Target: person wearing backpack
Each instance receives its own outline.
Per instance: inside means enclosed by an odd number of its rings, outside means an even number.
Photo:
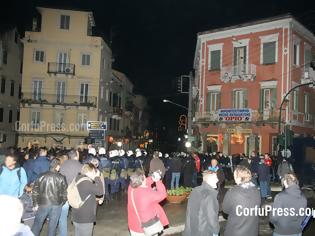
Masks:
[[[50,170],[41,174],[35,181],[32,194],[34,209],[36,211],[34,223],[32,227],[32,231],[35,236],[39,236],[44,222],[47,217],[49,217],[48,230],[48,236],[56,236],[56,230],[59,218],[61,213],[62,207],[67,200],[67,185],[66,178],[58,172],[60,168],[60,159],[53,159],[50,164]]]
[[[96,206],[97,208],[96,200],[96,196],[102,195],[104,192],[102,183],[100,178],[101,174],[99,170],[95,168],[94,164],[88,163],[90,164],[84,164],[81,170],[81,174],[76,177],[74,181],[76,185],[79,196],[82,202],[75,207],[71,204],[71,200],[73,196],[69,196],[69,188],[68,191],[68,197],[69,203],[72,207],[72,213],[75,235],[76,236],[91,236],[93,233],[94,222],[96,221]],[[70,188],[72,184],[68,187]]]
[[[0,165],[0,195],[7,195],[15,197],[21,197],[24,192],[24,189],[27,183],[27,176],[25,171],[23,167],[19,167],[17,164],[17,157],[13,154],[7,154],[4,161],[4,165]]]

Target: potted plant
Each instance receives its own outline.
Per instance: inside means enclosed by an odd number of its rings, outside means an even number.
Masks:
[[[189,188],[182,187],[178,187],[180,188],[172,189],[168,190],[167,193],[168,193],[167,200],[170,203],[180,204],[181,203],[186,199],[189,194],[191,190],[189,192]]]

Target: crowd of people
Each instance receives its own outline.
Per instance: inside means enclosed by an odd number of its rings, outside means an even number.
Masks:
[[[299,194],[297,180],[293,174],[292,165],[286,160],[277,161],[268,154],[260,155],[252,151],[250,158],[240,154],[228,156],[221,153],[177,153],[163,154],[157,151],[151,154],[139,149],[125,151],[121,149],[107,151],[102,147],[96,149],[92,147],[85,150],[47,149],[42,147],[27,149],[9,149],[5,157],[4,163],[0,168],[0,195],[5,195],[20,199],[24,206],[21,226],[16,232],[25,232],[25,225],[29,225],[32,231],[20,235],[40,235],[45,219],[49,218],[48,225],[48,236],[56,235],[57,227],[60,236],[66,236],[68,232],[68,216],[69,210],[68,187],[74,183],[82,201],[81,207],[72,207],[72,220],[76,236],[87,236],[92,235],[96,214],[97,205],[110,202],[121,194],[128,193],[128,225],[131,235],[158,235],[169,222],[165,213],[159,203],[165,199],[167,194],[166,189],[174,189],[180,186],[195,187],[192,192],[187,207],[187,217],[184,235],[210,235],[206,231],[218,236],[219,231],[218,214],[222,211],[229,215],[224,235],[258,235],[258,218],[237,218],[235,214],[235,206],[239,204],[250,207],[260,206],[261,202],[271,198],[270,181],[281,180],[286,190],[295,188],[295,195]],[[224,185],[227,180],[236,182],[236,186],[224,194]],[[274,217],[270,221],[277,225],[280,220]],[[280,225],[276,230],[281,234],[283,230]],[[160,230],[152,234],[152,228]],[[2,233],[0,228],[0,235],[10,235]],[[280,202],[278,197],[274,202]],[[240,229],[237,234],[234,229]]]

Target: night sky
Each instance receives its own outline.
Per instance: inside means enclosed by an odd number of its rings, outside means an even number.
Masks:
[[[39,5],[60,8],[64,7],[78,9],[93,10],[96,23],[95,35],[103,36],[106,42],[111,45],[114,58],[113,68],[124,72],[135,85],[135,92],[143,94],[148,98],[152,117],[151,125],[152,129],[165,127],[167,136],[176,136],[174,132],[177,128],[177,120],[179,115],[186,112],[182,109],[162,102],[163,97],[187,106],[188,100],[187,95],[176,94],[176,77],[182,74],[188,74],[192,70],[196,43],[196,36],[198,32],[286,13],[291,13],[311,30],[315,32],[315,1],[298,0],[267,0],[263,1],[247,0],[232,1],[222,0],[98,0],[78,0],[74,1],[58,0],[48,1],[11,0],[8,7],[1,6],[1,24],[12,23],[17,23],[21,31],[30,26],[35,7]]]

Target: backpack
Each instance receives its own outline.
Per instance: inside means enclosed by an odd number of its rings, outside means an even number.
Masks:
[[[19,167],[17,171],[17,175],[20,182],[21,182],[21,167]],[[3,168],[4,165],[2,165],[4,164],[0,165],[0,176],[2,174]]]
[[[67,196],[69,205],[73,208],[79,209],[87,200],[91,195],[90,193],[84,200],[81,199],[79,191],[77,185],[86,180],[92,182],[89,177],[83,177],[77,181],[74,179],[68,187],[67,190]]]

